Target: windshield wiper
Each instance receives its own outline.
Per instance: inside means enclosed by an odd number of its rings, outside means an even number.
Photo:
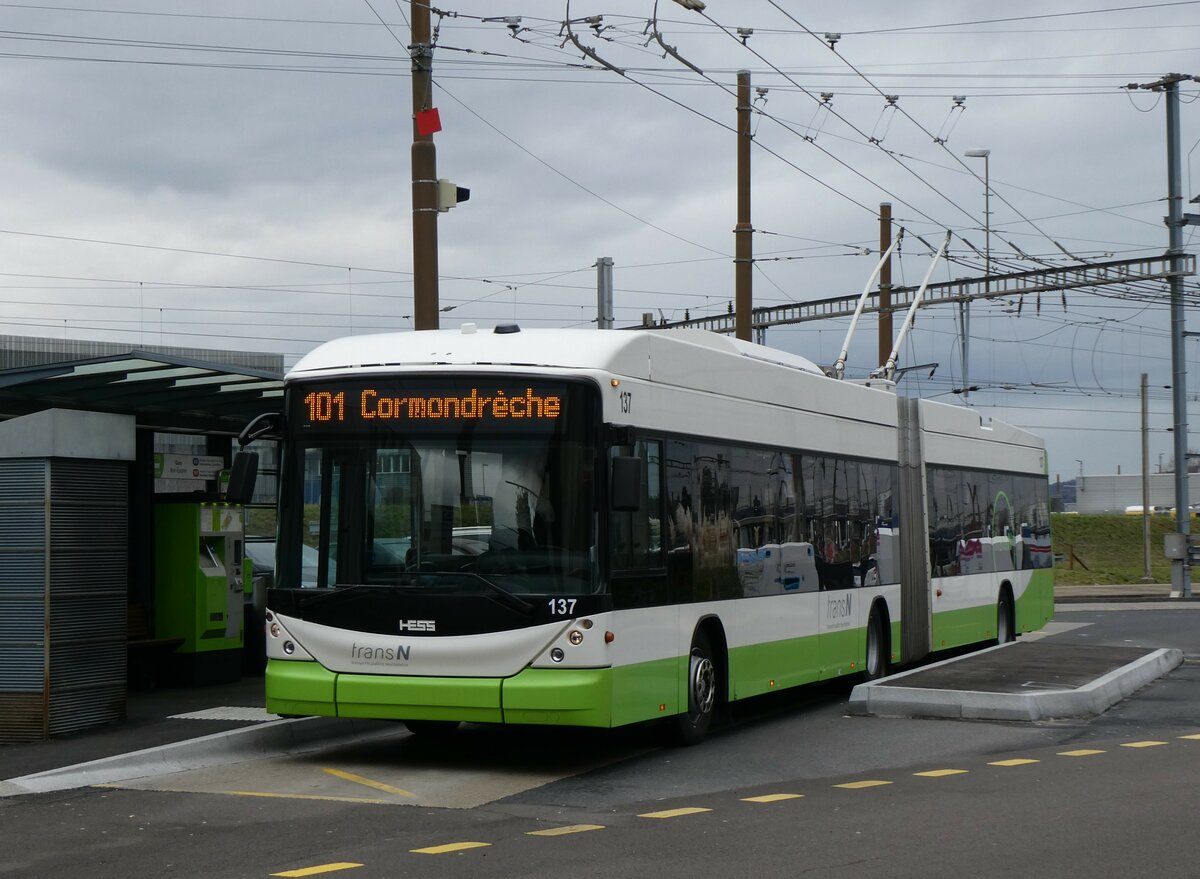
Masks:
[[[356,585],[337,586],[329,587],[315,594],[306,595],[298,601],[299,608],[306,608],[321,604],[336,598],[342,598],[355,591],[366,589],[373,589],[378,587],[369,586],[360,584]]]
[[[469,579],[480,583],[498,597],[501,603],[512,609],[529,616],[533,615],[536,609],[535,605],[496,583],[477,574],[457,571],[424,571],[405,574],[405,581],[394,585],[380,584],[360,584],[332,587],[317,594],[307,595],[299,601],[299,608],[309,608],[336,599],[344,598],[353,593],[364,590],[411,589],[419,584],[420,578],[433,577],[440,579],[460,580]]]
[[[480,583],[497,595],[502,603],[513,609],[530,616],[535,612],[536,606],[495,582],[475,573],[466,571],[420,571],[413,574],[414,581],[424,577],[432,577],[452,579],[464,579],[469,578]]]
[[[532,615],[535,611],[535,605],[496,583],[477,574],[470,573],[466,574],[476,579],[495,592],[505,604],[528,615]]]

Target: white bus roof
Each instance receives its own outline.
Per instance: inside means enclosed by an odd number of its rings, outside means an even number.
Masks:
[[[752,417],[738,417],[739,407],[754,406],[753,416],[765,415],[764,404],[781,419],[783,412],[808,413],[814,418],[804,425],[778,422],[775,435],[814,441],[817,421],[827,426],[828,437],[819,445],[873,456],[894,454],[897,417],[894,386],[887,382],[875,387],[826,377],[821,369],[805,358],[702,330],[602,331],[591,329],[535,329],[496,333],[490,329],[459,329],[350,336],[322,344],[300,360],[287,374],[288,381],[363,373],[452,371],[466,367],[593,373],[728,399],[723,427],[730,439],[762,440],[762,426]],[[968,466],[990,465],[1021,471],[1042,469],[1044,443],[1039,437],[961,406],[922,399],[920,406],[927,461]],[[651,419],[659,416],[661,429],[698,430],[711,428],[711,411],[687,402],[695,397],[678,396],[674,406],[659,404],[645,418],[645,427],[655,427]]]
[[[462,329],[363,335],[341,338],[321,345],[302,358],[288,373],[288,379],[354,370],[430,366],[502,365],[599,370],[618,375],[651,378],[651,346],[663,353],[663,344],[676,349],[676,356],[686,358],[690,354],[704,356],[700,349],[767,362],[818,375],[824,374],[815,364],[805,358],[702,330],[640,331],[604,331],[584,329],[538,329],[498,333],[483,328],[473,332]]]

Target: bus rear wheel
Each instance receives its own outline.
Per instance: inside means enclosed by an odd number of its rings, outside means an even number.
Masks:
[[[687,688],[688,703],[686,712],[679,714],[675,719],[675,738],[678,743],[685,746],[696,745],[705,737],[716,712],[718,699],[718,674],[710,639],[704,631],[698,631],[694,637],[689,658]]]
[[[872,608],[868,622],[865,666],[864,675],[867,680],[874,680],[887,676],[889,668],[889,650],[883,616],[876,608]]]
[[[1004,644],[1015,640],[1015,627],[1013,603],[1010,595],[1006,589],[1000,596],[997,611],[997,644]]]

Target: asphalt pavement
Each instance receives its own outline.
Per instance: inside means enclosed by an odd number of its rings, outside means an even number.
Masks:
[[[0,745],[0,796],[109,782],[136,776],[237,760],[239,755],[297,752],[322,746],[333,740],[352,740],[395,732],[395,724],[324,718],[283,720],[264,712],[263,677],[249,676],[232,683],[201,687],[130,690],[125,719],[121,722],[44,741]],[[1182,662],[1181,651],[1048,644],[1033,636],[1012,644],[968,654],[855,688],[850,704],[850,712],[1011,720],[1036,720],[1044,717],[1094,715]],[[1170,587],[1163,584],[1056,586],[1056,607],[1068,611],[1117,602],[1192,603],[1170,598]]]

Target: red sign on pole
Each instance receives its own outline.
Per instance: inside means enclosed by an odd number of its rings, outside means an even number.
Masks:
[[[422,137],[431,135],[442,130],[438,108],[429,108],[429,109],[418,111],[415,115],[417,135]]]

